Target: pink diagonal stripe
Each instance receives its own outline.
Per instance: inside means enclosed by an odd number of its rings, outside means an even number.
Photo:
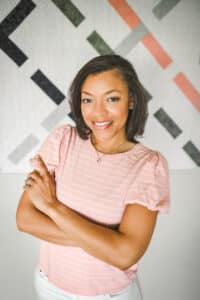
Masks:
[[[141,41],[142,41],[145,47],[149,50],[156,60],[161,66],[161,67],[166,68],[172,61],[172,60],[168,54],[166,52],[161,46],[151,33],[148,33],[143,37]]]
[[[200,111],[200,94],[197,90],[187,78],[182,72],[179,72],[174,78],[174,80],[176,84],[185,95],[191,102],[195,107],[196,109]]]
[[[140,19],[134,11],[128,4],[127,1],[123,0],[109,0],[110,3],[115,9],[118,13],[128,25],[131,29],[134,29],[141,21]]]

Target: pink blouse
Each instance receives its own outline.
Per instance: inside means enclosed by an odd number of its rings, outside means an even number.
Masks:
[[[49,171],[54,171],[57,185],[57,196],[59,200],[67,206],[92,220],[94,220],[103,225],[113,225],[120,224],[126,205],[136,203],[143,205],[151,210],[157,210],[161,213],[168,213],[170,204],[169,183],[169,173],[167,160],[160,152],[153,150],[141,143],[136,144],[132,149],[124,153],[108,154],[103,155],[101,162],[97,162],[97,153],[90,139],[86,140],[81,139],[78,134],[76,128],[71,125],[60,125],[53,129],[41,146],[38,152],[46,163]],[[69,246],[64,246],[44,241],[41,241],[41,246],[39,264],[40,269],[47,274],[50,282],[69,293],[90,296],[116,292],[126,287],[135,276],[138,268],[138,262],[125,270],[121,270],[97,258],[92,256],[81,248]],[[102,157],[102,152],[98,154]]]

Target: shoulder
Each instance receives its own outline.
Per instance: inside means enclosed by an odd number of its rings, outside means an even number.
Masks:
[[[136,145],[135,152],[133,151],[132,155],[130,157],[133,163],[133,165],[137,165],[138,163],[139,168],[146,167],[158,167],[163,166],[164,168],[168,168],[168,163],[167,159],[163,153],[156,149],[151,148],[151,147],[144,144],[144,143],[141,142]]]
[[[72,135],[76,135],[77,133],[76,127],[72,125],[67,123],[67,124],[58,125],[51,130],[48,136],[53,139],[59,140],[63,138],[67,138],[71,136]]]
[[[70,124],[66,123],[68,124],[63,124],[55,126],[51,131],[50,133],[54,133],[57,134],[71,131],[75,129],[75,127]]]
[[[159,181],[163,178],[168,178],[169,176],[169,165],[167,159],[163,153],[158,150],[153,149],[149,147],[145,146],[146,150],[146,154],[147,160],[145,164],[144,163],[144,168],[143,168],[146,174],[150,174],[147,176],[150,176],[157,179],[157,181]]]
[[[76,134],[76,128],[69,124],[61,124],[63,125],[58,125],[51,130],[47,135],[45,139],[41,145],[41,150],[49,151],[53,152],[57,152],[61,145],[63,144],[65,145],[69,143]]]
[[[40,146],[38,152],[36,153],[40,154],[43,159],[48,167],[51,168],[53,167],[55,169],[56,166],[58,166],[61,157],[63,153],[67,151],[69,145],[72,143],[73,139],[73,134],[75,134],[75,129],[72,125],[68,124],[63,124],[55,127],[51,130],[45,139]]]
[[[129,188],[126,195],[125,204],[133,203],[137,203],[146,205],[149,209],[156,210],[158,209],[163,212],[167,212],[169,207],[170,197],[170,187],[169,172],[168,163],[166,157],[159,151],[151,148],[142,144],[139,148],[137,152],[137,157],[132,165],[132,172],[130,173],[130,177]]]

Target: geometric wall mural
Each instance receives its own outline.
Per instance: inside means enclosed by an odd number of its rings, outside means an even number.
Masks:
[[[128,59],[134,66],[145,89],[148,100],[149,115],[144,136],[138,139],[151,148],[161,151],[167,158],[170,169],[184,169],[200,167],[200,43],[200,20],[199,16],[200,8],[200,0],[141,1],[109,0],[72,0],[20,0],[0,0],[0,85],[1,97],[0,120],[0,168],[2,173],[19,172],[27,172],[31,170],[29,160],[35,153],[50,131],[58,125],[68,123],[74,125],[68,102],[68,88],[78,69],[90,59],[101,54],[116,53]]]

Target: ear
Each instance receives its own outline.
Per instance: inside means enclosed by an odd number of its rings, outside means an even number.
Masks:
[[[130,99],[129,100],[129,109],[133,109],[134,107],[134,102],[132,98]]]

